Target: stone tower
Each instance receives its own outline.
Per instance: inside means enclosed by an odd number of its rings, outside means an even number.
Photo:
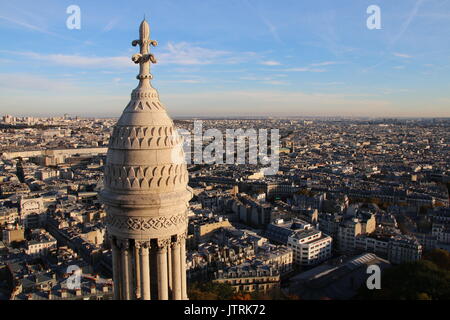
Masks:
[[[104,188],[100,194],[101,201],[105,204],[107,215],[106,224],[112,247],[114,288],[115,298],[124,300],[137,299],[147,300],[154,299],[164,300],[171,299],[178,300],[187,299],[185,262],[186,258],[185,243],[187,228],[187,218],[188,202],[192,196],[192,190],[187,186],[188,174],[182,147],[182,141],[159,98],[158,91],[151,86],[150,63],[156,63],[154,56],[149,51],[149,45],[156,46],[157,42],[150,39],[150,28],[144,18],[139,29],[140,39],[132,42],[133,46],[140,45],[140,53],[133,55],[131,60],[140,65],[139,84],[131,93],[131,99],[114,128],[109,144],[104,174]]]

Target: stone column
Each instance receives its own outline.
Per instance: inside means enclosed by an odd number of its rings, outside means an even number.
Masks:
[[[182,300],[188,300],[187,292],[187,288],[186,267],[186,234],[183,234],[180,238],[181,242],[180,247],[181,270],[181,290]]]
[[[130,276],[130,264],[129,259],[130,261],[129,250],[129,241],[127,240],[122,240],[120,246],[121,244],[121,264],[122,288],[122,292],[121,299],[124,300],[130,300],[131,298],[131,294],[130,285],[131,281]]]
[[[171,245],[170,247],[169,245],[167,254],[168,260],[168,291],[170,296],[172,296],[173,289],[172,272],[172,260]]]
[[[112,265],[113,271],[114,293],[114,299],[117,300],[121,299],[120,270],[120,251],[117,245],[116,240],[114,237],[110,237],[112,252]]]
[[[134,250],[133,249],[134,265],[133,272],[134,278],[133,276],[134,286],[134,298],[136,299],[140,299],[141,297],[141,282],[140,275],[141,277],[140,271],[141,267],[140,250],[140,243],[139,241],[135,241]]]
[[[158,300],[168,300],[168,281],[167,258],[167,249],[170,243],[170,239],[158,239],[157,242],[158,247],[157,250],[157,261],[158,283]]]
[[[149,253],[149,248],[150,244],[148,240],[140,243],[140,247],[139,252],[141,265],[140,268],[141,276],[140,274],[141,286],[140,284],[141,292],[141,300],[151,300],[150,287],[150,276]]]
[[[172,299],[175,300],[181,300],[182,296],[181,279],[181,272],[180,239],[178,235],[177,236],[177,240],[171,243],[172,265]]]

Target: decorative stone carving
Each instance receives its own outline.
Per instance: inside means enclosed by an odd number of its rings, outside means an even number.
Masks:
[[[174,238],[171,243],[171,247],[173,248],[178,245],[181,245],[184,239],[185,241],[187,237],[186,233],[180,233],[182,234],[177,234]]]
[[[121,251],[125,251],[129,249],[130,248],[130,244],[128,239],[118,239],[116,240],[117,246]]]
[[[158,251],[163,251],[167,250],[169,246],[171,243],[171,239],[169,238],[159,238],[161,239],[157,239],[157,245]]]
[[[106,218],[106,222],[108,226],[113,227],[120,229],[126,229],[134,231],[139,231],[137,230],[145,231],[153,229],[155,230],[166,229],[174,226],[186,224],[187,226],[187,219],[186,215],[163,216],[151,218],[141,217],[137,217],[115,216],[110,215]]]
[[[132,190],[137,189],[151,189],[173,187],[180,185],[186,185],[188,178],[188,173],[184,164],[172,164],[157,166],[132,166],[107,164],[105,167],[105,177],[104,182],[110,187],[117,189],[128,189]]]
[[[150,249],[151,245],[150,246],[150,241],[144,241],[146,240],[142,241],[136,240],[135,242],[135,246],[137,249],[144,248]]]

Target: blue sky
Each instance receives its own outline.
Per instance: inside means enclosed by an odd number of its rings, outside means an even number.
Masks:
[[[450,116],[450,0],[317,0],[313,1],[273,0],[92,1],[12,1],[0,0],[0,114],[44,116],[68,114],[84,116],[119,116],[128,101],[130,93],[137,84],[138,67],[131,62],[131,55],[138,51],[130,42],[138,37],[138,27],[145,13],[150,25],[152,39],[158,40],[159,46],[152,50],[159,63],[152,66],[153,83],[172,116],[226,115],[333,116],[417,116],[421,117]],[[381,30],[370,30],[366,27],[367,7],[374,4],[381,8]],[[66,8],[73,3],[81,8],[81,30],[68,30]]]

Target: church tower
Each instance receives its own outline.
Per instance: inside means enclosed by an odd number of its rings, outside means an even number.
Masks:
[[[164,300],[171,299],[176,300],[187,299],[186,276],[186,253],[185,248],[188,202],[192,196],[192,192],[188,185],[188,174],[182,146],[182,140],[175,130],[173,122],[168,115],[164,106],[160,101],[158,93],[151,85],[150,63],[156,63],[156,59],[149,51],[149,46],[156,46],[157,42],[150,39],[150,28],[145,18],[139,29],[140,39],[132,41],[133,46],[139,45],[140,53],[133,55],[132,60],[141,67],[137,78],[140,84],[131,92],[131,99],[114,128],[110,139],[104,174],[104,188],[100,194],[100,199],[105,205],[107,213],[106,224],[111,243],[113,260],[113,275],[115,299],[129,300],[134,299],[148,300],[153,299]]]

